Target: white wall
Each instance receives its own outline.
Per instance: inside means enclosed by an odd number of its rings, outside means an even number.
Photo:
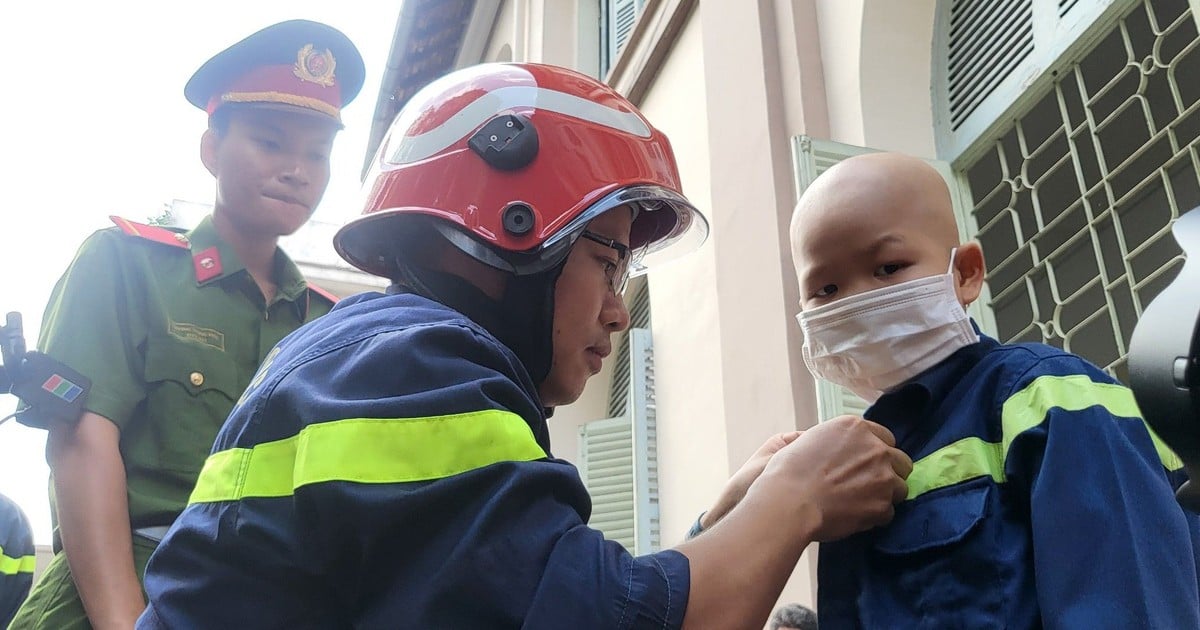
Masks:
[[[496,16],[495,24],[488,41],[483,58],[484,61],[522,61],[521,52],[515,41],[514,14],[517,3],[522,3],[527,0],[502,0]]]
[[[860,77],[858,72],[861,57],[863,0],[816,0],[817,16],[820,35],[820,51],[823,68],[828,109],[830,139],[857,145],[864,145],[863,108]]]
[[[937,0],[867,0],[862,16],[863,21],[859,72],[863,141],[868,146],[886,150],[903,152],[927,158],[935,157],[932,108],[931,63],[933,33]]]
[[[714,243],[721,235],[714,233],[699,251],[649,274],[652,327],[655,348],[661,527],[664,546],[679,541],[699,512],[707,508],[728,476],[722,378],[722,350],[715,278],[717,272]],[[709,185],[710,167],[705,81],[699,11],[687,21],[672,52],[640,106],[647,118],[671,139],[679,164],[684,192],[711,220],[714,213]]]
[[[936,0],[816,0],[821,56],[829,120],[828,139],[855,145],[908,153],[928,158],[935,156],[931,92],[931,56]],[[816,137],[826,137],[820,133],[809,132]]]

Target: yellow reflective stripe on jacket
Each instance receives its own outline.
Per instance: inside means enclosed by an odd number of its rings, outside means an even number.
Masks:
[[[16,557],[5,555],[2,547],[0,547],[0,574],[5,575],[15,575],[23,573],[33,574],[36,564],[36,558],[34,555],[18,556]]]
[[[508,411],[490,410],[470,413],[423,418],[379,419],[349,419],[310,425],[291,438],[214,453],[205,463],[188,503],[235,501],[243,498],[288,496],[302,486],[332,481],[367,483],[398,483],[441,479],[505,461],[530,461],[546,457],[523,418]]]
[[[1122,385],[1093,382],[1087,375],[1047,376],[1037,378],[1002,405],[1003,443],[992,443],[976,437],[964,438],[935,451],[915,462],[911,473],[907,480],[909,501],[927,492],[979,477],[989,476],[998,483],[1005,482],[1004,464],[1013,440],[1023,432],[1041,424],[1053,407],[1075,412],[1098,404],[1113,416],[1138,419],[1142,417],[1131,391]],[[1182,467],[1181,459],[1146,425],[1162,465],[1169,470],[1176,470]]]
[[[1000,443],[992,443],[976,437],[967,437],[935,451],[915,462],[911,473],[907,479],[908,491],[907,499],[911,500],[927,492],[978,477],[990,475],[998,484],[1005,480],[1003,462]]]
[[[1143,420],[1131,390],[1121,385],[1095,382],[1085,375],[1067,376],[1044,376],[1037,378],[1019,392],[1008,399],[1002,407],[1002,422],[1004,439],[1003,452],[1006,458],[1012,442],[1021,433],[1042,423],[1051,408],[1060,408],[1066,411],[1077,411],[1100,405],[1113,416]],[[1173,471],[1182,467],[1182,463],[1178,456],[1146,425],[1155,448],[1164,467]]]

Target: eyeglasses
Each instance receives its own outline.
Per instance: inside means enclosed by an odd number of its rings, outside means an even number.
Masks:
[[[581,233],[582,237],[610,248],[616,251],[618,255],[618,263],[613,267],[606,266],[605,274],[612,290],[618,296],[623,295],[628,282],[630,271],[630,250],[628,246],[616,241],[585,230]]]

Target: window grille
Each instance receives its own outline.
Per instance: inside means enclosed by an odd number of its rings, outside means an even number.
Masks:
[[[1060,70],[1049,92],[1034,102],[981,156],[963,168],[971,202],[970,214],[989,262],[990,306],[1002,341],[1042,341],[1084,356],[1120,379],[1125,379],[1128,341],[1141,310],[1176,274],[1184,259],[1169,231],[1177,216],[1200,203],[1200,38],[1187,0],[1141,0],[1077,62]],[[1059,6],[1064,13],[1074,3],[1064,0]]]

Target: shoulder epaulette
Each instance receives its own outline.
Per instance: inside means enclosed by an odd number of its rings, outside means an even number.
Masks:
[[[340,298],[332,293],[308,281],[307,288],[313,293],[324,298],[333,304],[336,304]]]
[[[154,226],[133,222],[115,215],[109,217],[122,231],[129,235],[160,243],[185,249],[190,249],[189,239],[183,234],[160,226]]]

